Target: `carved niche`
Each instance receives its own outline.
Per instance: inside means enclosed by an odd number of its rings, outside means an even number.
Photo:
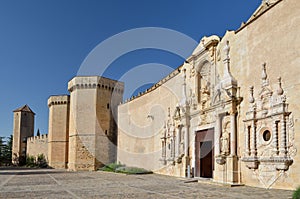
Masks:
[[[196,68],[197,74],[197,89],[198,101],[202,110],[209,107],[210,103],[211,87],[211,66],[210,62],[206,61],[204,61]]]
[[[196,68],[197,75],[196,76],[196,95],[195,93],[196,100],[195,97],[193,103],[197,102],[197,105],[192,105],[195,111],[197,106],[200,110],[199,119],[199,125],[207,124],[213,122],[210,120],[213,120],[212,115],[209,110],[211,107],[211,101],[213,93],[212,89],[214,86],[212,81],[214,72],[213,71],[213,67],[211,64],[211,62],[205,59],[206,60],[202,60]]]
[[[162,152],[161,159],[160,159],[163,163],[165,165],[169,162],[173,163],[174,162],[175,154],[175,132],[174,123],[170,114],[170,108],[168,108],[168,116],[163,129],[161,137],[162,148]]]
[[[221,148],[220,146],[221,151],[221,155],[224,156],[228,156],[230,153],[230,122],[230,116],[225,116],[222,122],[222,131],[220,140]]]
[[[245,128],[245,147],[244,154],[242,159],[246,164],[249,169],[253,169],[258,178],[266,187],[270,187],[279,177],[281,173],[287,171],[293,162],[292,158],[296,152],[294,142],[293,119],[288,109],[288,105],[286,95],[285,95],[281,85],[281,77],[278,78],[278,85],[275,91],[270,87],[266,69],[266,65],[265,62],[262,66],[262,70],[261,79],[262,79],[261,88],[257,96],[254,96],[254,87],[250,86],[249,106],[249,110],[246,114],[246,119],[244,120]]]

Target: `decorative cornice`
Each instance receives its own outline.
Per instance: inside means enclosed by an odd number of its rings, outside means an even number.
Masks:
[[[53,105],[63,105],[68,104],[71,102],[69,101],[51,101],[53,102],[48,103],[48,107],[51,107]]]
[[[109,79],[104,77],[95,76],[79,77],[74,77],[68,84],[68,89],[71,93],[72,92],[76,90],[87,89],[100,89],[107,90],[113,92],[115,92],[119,94],[123,94],[124,90],[124,84],[125,83],[114,80]]]
[[[78,89],[95,89],[97,86],[97,84],[93,83],[95,84],[75,84],[68,89],[70,92],[74,91]]]
[[[113,92],[118,92],[116,93],[122,94],[124,92],[123,88],[124,87],[120,88],[119,87],[115,85],[116,86],[109,84],[76,84],[74,85],[68,89],[71,93],[72,92],[76,90],[87,89],[97,89],[95,88],[106,90]]]
[[[65,105],[70,103],[70,96],[66,95],[63,95],[59,96],[50,96],[48,100],[48,105],[49,109],[52,105]]]

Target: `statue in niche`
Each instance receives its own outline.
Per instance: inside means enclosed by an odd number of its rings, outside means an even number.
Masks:
[[[207,108],[208,102],[210,99],[210,89],[209,91],[210,86],[210,82],[205,82],[207,83],[203,82],[206,83],[202,85],[204,85],[201,89],[201,102],[203,110],[205,108]]]
[[[189,103],[191,106],[191,108],[192,106],[195,111],[197,108],[197,101],[195,93],[191,90],[193,89],[190,89],[190,95],[189,93],[190,101]]]
[[[207,106],[209,99],[210,101],[210,89],[211,85],[210,84],[211,68],[211,64],[207,61],[205,61],[197,71],[199,71],[199,82],[198,93],[200,97],[200,104],[203,110]]]
[[[227,156],[225,155],[229,155],[230,150],[229,149],[230,137],[229,130],[228,128],[230,127],[229,124],[227,124],[224,129],[222,135],[221,139],[220,137],[221,143],[221,154]]]

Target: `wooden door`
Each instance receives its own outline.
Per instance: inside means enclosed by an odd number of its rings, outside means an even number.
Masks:
[[[195,167],[195,177],[200,177],[211,178],[213,177],[214,161],[214,146],[213,148],[214,140],[214,130],[212,129],[207,129],[205,130],[199,131],[196,133],[195,146],[195,156],[196,154],[195,160],[196,158]]]

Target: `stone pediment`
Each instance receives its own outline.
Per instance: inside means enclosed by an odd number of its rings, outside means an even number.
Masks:
[[[241,30],[242,29],[249,24],[254,20],[258,18],[263,14],[274,6],[278,3],[282,1],[283,0],[262,0],[262,3],[261,4],[251,16],[246,22],[242,22],[241,26],[240,27],[237,31]]]
[[[262,3],[261,4],[249,19],[247,22],[247,23],[251,21],[255,18],[258,17],[266,11],[272,7],[272,6],[281,1],[282,0],[262,0]]]

